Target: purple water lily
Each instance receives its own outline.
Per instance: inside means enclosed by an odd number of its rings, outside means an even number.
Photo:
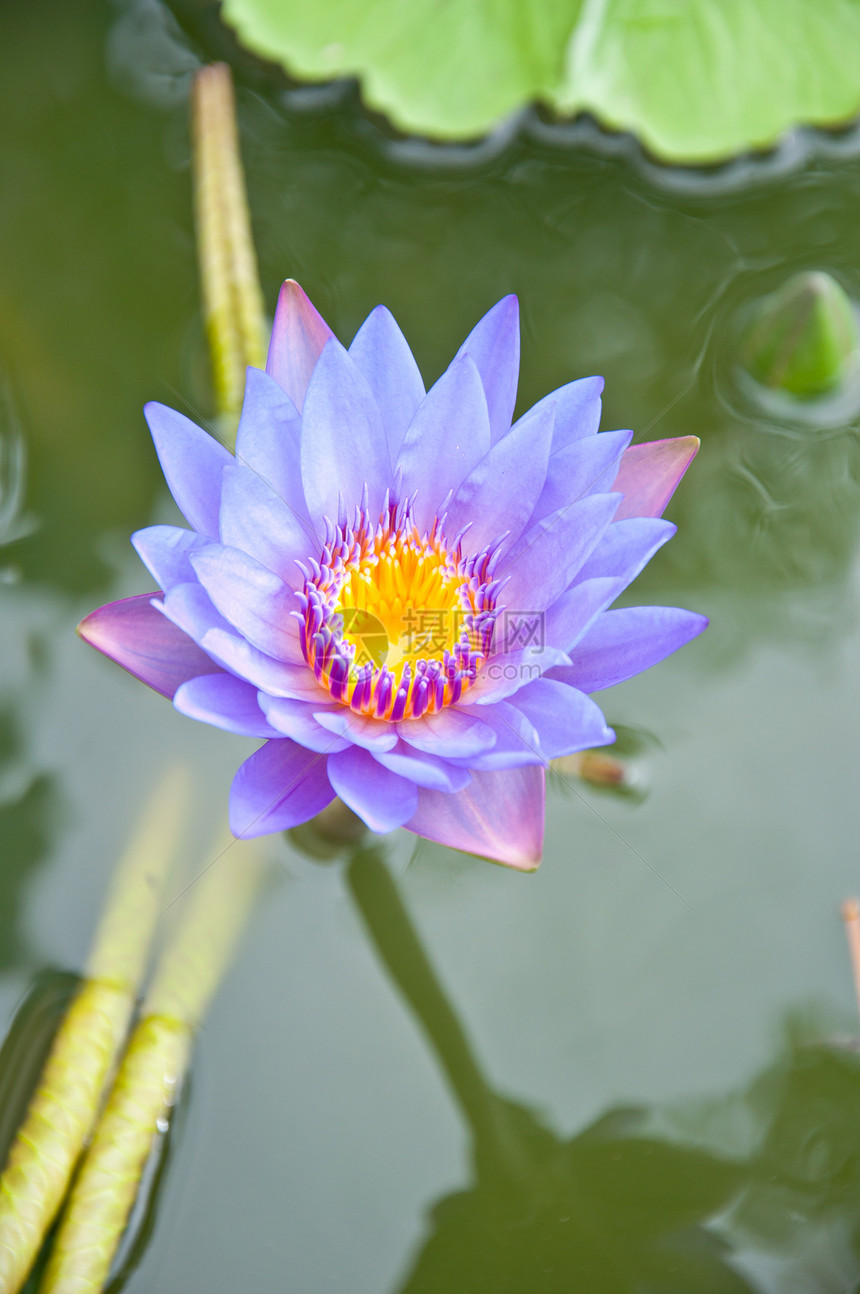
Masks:
[[[267,741],[239,768],[230,795],[230,822],[235,835],[258,835],[302,824],[338,796],[376,833],[403,826],[418,835],[522,869],[536,868],[543,848],[545,768],[552,759],[615,739],[590,693],[611,686],[663,659],[706,627],[704,616],[667,607],[609,608],[676,527],[659,517],[699,446],[695,436],[631,446],[632,432],[598,432],[602,378],[575,380],[542,400],[512,425],[520,359],[517,298],[505,297],[480,321],[429,393],[404,337],[387,308],[377,307],[344,349],[297,284],[287,281],[280,294],[265,372],[249,368],[235,456],[184,416],[160,404],[147,405],[146,415],[168,485],[191,529],[160,525],[138,531],[131,540],[161,590],[116,602],[91,613],[79,626],[83,638],[197,720]]]

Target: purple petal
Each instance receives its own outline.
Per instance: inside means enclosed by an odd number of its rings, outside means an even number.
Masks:
[[[333,734],[318,723],[312,703],[307,701],[287,698],[272,698],[261,692],[259,696],[261,707],[270,723],[282,734],[315,751],[327,754],[346,749],[351,743]]]
[[[375,398],[383,423],[389,450],[389,460],[392,465],[397,461],[405,432],[425,394],[424,384],[416,362],[403,334],[390,311],[380,305],[373,310],[362,325],[349,348],[348,353],[364,377]]]
[[[610,492],[617,474],[619,459],[629,444],[633,433],[628,431],[601,433],[583,441],[576,441],[550,457],[545,484],[534,510],[535,521],[591,494]]]
[[[532,412],[551,404],[555,404],[556,412],[553,453],[562,452],[569,444],[594,436],[598,431],[601,414],[601,397],[605,380],[601,377],[589,377],[576,380],[550,393],[534,406]]]
[[[495,742],[495,732],[479,717],[449,707],[436,714],[403,721],[396,726],[398,736],[419,750],[445,757],[467,757],[490,749]]]
[[[458,357],[466,354],[470,355],[477,367],[486,397],[492,443],[498,442],[510,429],[516,400],[520,357],[519,310],[517,297],[512,294],[499,301],[477,324],[458,351]]]
[[[334,709],[317,712],[315,717],[322,727],[342,738],[365,749],[375,751],[387,751],[393,749],[397,742],[397,736],[394,726],[383,720],[367,718],[356,714],[342,705]]]
[[[599,707],[584,693],[557,680],[541,679],[524,686],[510,702],[511,707],[520,711],[538,734],[541,752],[547,760],[578,751],[608,744],[615,740],[615,733],[609,728]]]
[[[366,824],[374,832],[385,833],[407,823],[414,813],[418,802],[418,790],[415,784],[382,767],[369,752],[354,746],[347,750],[330,756],[328,762],[328,777],[337,794]]]
[[[442,758],[419,751],[400,740],[395,749],[388,751],[374,751],[374,758],[385,767],[420,786],[449,793],[461,790],[470,783],[471,775],[468,768],[454,765]]]
[[[471,523],[467,542],[472,551],[478,551],[507,531],[509,543],[513,543],[519,536],[531,517],[545,481],[554,421],[554,408],[549,407],[520,419],[508,435],[495,444],[461,484],[447,513],[446,532],[455,535],[466,523]]]
[[[542,519],[530,528],[496,571],[496,578],[508,578],[509,582],[501,593],[509,614],[538,612],[552,604],[569,585],[601,539],[614,516],[619,503],[618,494],[590,496]]]
[[[333,334],[300,286],[294,280],[286,280],[282,286],[276,308],[266,366],[266,371],[288,395],[297,411],[302,412],[306,392],[316,363],[326,344]]]
[[[213,662],[188,636],[168,620],[152,603],[153,594],[147,593],[112,603],[95,610],[81,621],[77,631],[84,640],[150,687],[171,699],[180,685],[190,678],[213,671]]]
[[[588,693],[598,691],[624,681],[659,662],[702,632],[708,623],[707,617],[673,607],[633,607],[606,611],[596,622],[583,639],[570,653],[572,664],[552,671],[551,676]]]
[[[303,578],[295,562],[312,551],[319,552],[311,526],[283,502],[271,486],[245,466],[236,463],[224,471],[220,517],[221,536],[223,543],[246,553],[271,571],[292,588],[299,587]]]
[[[291,664],[270,657],[247,642],[216,610],[207,592],[198,584],[182,584],[170,591],[159,606],[163,614],[192,639],[215,661],[229,671],[274,695],[295,696],[318,701],[326,696],[305,663]]]
[[[546,644],[567,652],[583,636],[594,619],[608,607],[623,591],[628,581],[622,578],[593,578],[578,583],[547,610],[544,627]]]
[[[326,757],[301,747],[287,738],[270,740],[250,757],[239,769],[233,781],[230,794],[230,828],[235,836],[248,838],[287,829],[305,822],[329,804],[334,797],[326,772]]]
[[[149,402],[143,409],[167,484],[176,502],[192,529],[211,539],[219,538],[218,521],[222,474],[224,467],[233,461],[233,456],[211,436],[183,415],[158,402]]]
[[[208,544],[207,538],[179,527],[164,525],[156,525],[139,530],[131,536],[132,545],[162,590],[167,591],[179,584],[197,581],[189,560],[189,553]]]
[[[403,486],[406,494],[419,491],[415,514],[419,530],[429,528],[436,511],[449,491],[456,489],[490,449],[490,428],[485,394],[475,363],[469,355],[463,355],[455,359],[430,390],[420,405],[405,435],[398,464],[403,473]]]
[[[256,737],[271,737],[279,735],[266,720],[259,706],[257,688],[230,674],[219,672],[190,679],[179,687],[174,698],[174,706],[180,712],[190,717],[238,734]]]
[[[201,646],[204,637],[212,629],[230,629],[228,623],[216,610],[208,594],[197,582],[177,585],[166,594],[160,606],[161,612],[179,628]]]
[[[369,488],[371,510],[378,511],[392,475],[387,442],[376,402],[369,386],[356,365],[338,341],[331,339],[319,360],[308,388],[302,419],[301,448],[301,470],[304,490],[311,518],[317,523],[324,517],[337,519],[340,495],[349,512],[360,502],[365,483]]]
[[[545,785],[545,773],[542,767],[531,766],[495,772],[476,772],[469,787],[454,795],[426,789],[419,790],[417,811],[406,825],[408,830],[442,844],[522,870],[532,871],[540,864],[543,845]]]
[[[165,616],[197,643],[220,666],[271,695],[297,698],[318,704],[326,701],[326,695],[303,660],[298,664],[272,658],[252,645],[229,625],[214,607],[206,591],[198,584],[178,585],[157,605]]]
[[[514,768],[532,764],[545,766],[548,761],[541,750],[539,735],[529,720],[509,701],[501,700],[483,710],[486,720],[496,733],[496,742],[492,749],[464,760],[456,760],[458,764],[467,767],[473,771],[491,771]]]
[[[483,666],[475,683],[461,700],[460,705],[467,707],[476,706],[484,707],[515,693],[527,683],[536,679],[549,670],[569,664],[569,656],[563,651],[545,644],[541,646],[529,646],[515,651],[502,651],[491,657]]]
[[[677,527],[672,523],[658,518],[638,517],[614,522],[609,526],[602,539],[578,574],[577,581],[586,581],[596,577],[621,577],[628,585],[647,563],[658,549],[676,533]]]
[[[291,613],[300,609],[295,594],[271,571],[237,549],[219,545],[211,545],[191,555],[191,561],[201,583],[217,609],[252,645],[273,658],[297,664],[303,660],[299,639],[299,623]]]
[[[695,435],[629,446],[623,457],[613,490],[624,495],[616,519],[644,516],[656,517],[661,515],[699,448],[700,441]]]
[[[299,467],[300,459],[301,419],[293,404],[274,380],[261,370],[251,367],[246,370],[245,397],[237,434],[236,461],[252,470],[292,512],[310,527]]]
[[[296,665],[272,658],[253,646],[237,633],[215,628],[205,633],[201,641],[206,651],[227,669],[250,682],[269,695],[292,698],[314,703],[325,702],[326,694],[305,664]]]

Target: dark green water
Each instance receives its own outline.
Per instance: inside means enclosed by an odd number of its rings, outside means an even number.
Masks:
[[[374,950],[358,907],[391,899],[357,892],[342,867],[317,867],[283,842],[272,842],[277,876],[200,1036],[189,1100],[158,1201],[155,1225],[128,1291],[474,1294],[757,1291],[787,1294],[853,1291],[860,1280],[860,1064],[845,1044],[860,1035],[838,907],[859,886],[860,654],[857,549],[860,532],[860,420],[845,411],[783,424],[746,403],[731,370],[736,312],[799,268],[827,268],[860,296],[860,161],[849,138],[780,176],[751,169],[746,186],[676,185],[624,155],[522,136],[482,162],[433,168],[400,155],[346,94],[288,93],[245,69],[238,94],[249,189],[267,302],[292,274],[345,340],[378,300],[395,310],[429,380],[438,374],[478,316],[506,291],[520,294],[524,325],[521,408],[576,374],[606,376],[605,426],[702,437],[702,453],[670,510],[681,531],[635,587],[636,600],[676,602],[712,615],[710,632],[677,657],[604,698],[608,717],[638,735],[641,796],[621,799],[576,786],[552,793],[543,868],[525,877],[397,835],[387,861],[439,983],[434,985],[395,906]],[[211,413],[194,259],[186,117],[191,54],[157,4],[50,3],[0,9],[0,374],[3,384],[4,481],[2,519],[0,655],[0,1022],[5,1033],[22,999],[45,968],[81,971],[106,884],[139,802],[168,758],[190,761],[197,777],[195,856],[206,863],[211,820],[222,811],[231,773],[254,744],[195,725],[75,640],[74,624],[92,605],[149,587],[126,539],[132,529],[172,515],[139,409],[149,397]]]

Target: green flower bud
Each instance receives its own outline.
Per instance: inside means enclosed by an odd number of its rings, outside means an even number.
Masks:
[[[761,385],[804,399],[829,393],[844,383],[857,365],[860,354],[860,332],[854,306],[845,291],[829,274],[819,271],[807,271],[793,276],[779,289],[759,302],[742,335],[739,359],[749,374]]]

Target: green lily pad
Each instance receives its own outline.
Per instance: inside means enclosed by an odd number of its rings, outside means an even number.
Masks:
[[[316,6],[300,0],[225,0],[222,13],[249,48],[280,63],[298,79],[326,80],[345,75],[358,76],[367,105],[384,113],[399,129],[446,140],[479,137],[527,103],[539,100],[566,117],[588,110],[610,128],[634,131],[655,156],[674,162],[716,162],[748,149],[767,147],[798,122],[828,126],[846,122],[860,110],[860,0],[594,0],[331,0]]]

